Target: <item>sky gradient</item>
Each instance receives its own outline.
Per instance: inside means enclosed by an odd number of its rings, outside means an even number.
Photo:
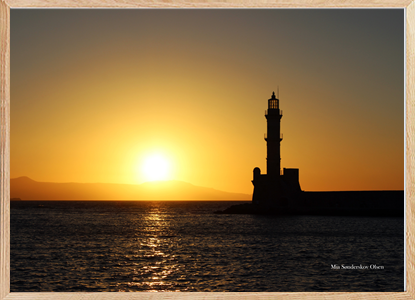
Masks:
[[[11,178],[27,176],[37,181],[60,182],[140,183],[145,181],[139,170],[146,156],[156,153],[164,155],[171,163],[170,178],[230,192],[252,193],[252,169],[257,166],[266,174],[265,111],[270,95],[279,88],[280,107],[283,111],[280,128],[284,138],[281,144],[281,167],[299,168],[301,188],[307,191],[358,190],[403,190],[404,183],[404,9],[344,9],[338,10],[296,9],[151,9],[95,10],[11,9]]]

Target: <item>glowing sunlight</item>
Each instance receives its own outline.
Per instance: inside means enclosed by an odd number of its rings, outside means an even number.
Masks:
[[[141,168],[142,173],[146,181],[167,180],[170,176],[170,163],[163,155],[157,154],[152,154],[144,159]]]

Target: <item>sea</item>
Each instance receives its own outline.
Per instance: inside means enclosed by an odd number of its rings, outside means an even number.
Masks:
[[[216,201],[11,201],[10,283],[12,292],[141,292],[145,291],[166,292],[404,292],[404,218],[327,216],[280,216],[215,214],[214,212],[242,202]]]

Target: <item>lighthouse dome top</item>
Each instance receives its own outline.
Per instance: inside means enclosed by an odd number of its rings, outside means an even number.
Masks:
[[[276,100],[275,92],[273,90],[272,96],[270,100]]]

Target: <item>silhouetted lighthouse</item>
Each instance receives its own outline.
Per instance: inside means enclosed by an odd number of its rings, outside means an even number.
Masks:
[[[268,101],[268,108],[265,114],[267,122],[267,132],[265,136],[265,140],[267,144],[267,174],[261,174],[261,170],[257,167],[253,169],[253,178],[252,182],[254,186],[253,198],[252,199],[254,204],[270,207],[287,207],[294,204],[293,199],[297,198],[297,194],[302,191],[299,182],[299,170],[292,168],[284,168],[281,173],[281,165],[280,144],[282,140],[282,136],[280,132],[280,125],[282,116],[282,112],[279,108],[279,101],[273,92],[271,97]]]
[[[277,99],[273,91],[272,97],[268,101],[268,109],[265,114],[267,121],[267,133],[265,137],[265,141],[267,142],[267,174],[271,177],[281,176],[281,164],[280,147],[280,143],[282,140],[282,136],[280,132],[280,121],[282,117],[282,112],[279,108],[279,99]]]

